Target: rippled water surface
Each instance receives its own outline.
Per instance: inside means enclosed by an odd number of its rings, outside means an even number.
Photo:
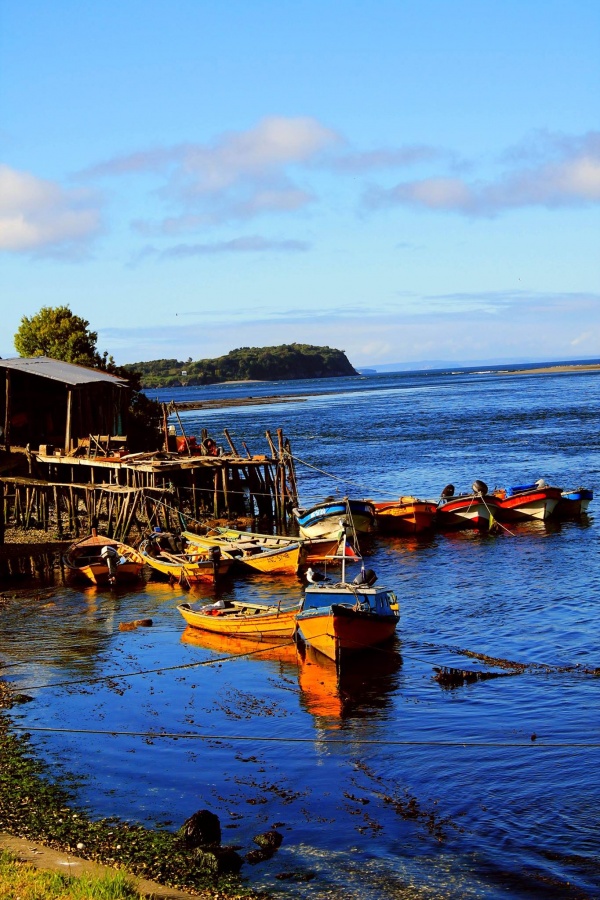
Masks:
[[[380,579],[400,596],[401,619],[395,644],[364,657],[338,678],[332,665],[312,655],[299,656],[293,646],[268,650],[188,630],[174,607],[188,597],[179,588],[149,581],[132,592],[75,589],[58,583],[48,591],[33,590],[0,612],[4,669],[34,700],[15,715],[45,759],[84,778],[79,797],[95,816],[116,815],[135,821],[176,827],[195,810],[206,807],[220,814],[225,840],[249,851],[254,835],[276,825],[285,839],[273,860],[242,870],[249,881],[281,897],[462,898],[600,896],[598,816],[600,747],[599,613],[600,609],[597,498],[581,521],[519,525],[492,535],[465,532],[421,538],[375,538],[362,548]],[[565,487],[599,487],[600,375],[412,374],[307,382],[212,387],[165,392],[162,398],[298,395],[298,401],[181,414],[187,432],[198,433],[203,426],[220,442],[225,427],[254,453],[266,452],[265,430],[282,428],[296,458],[301,500],[305,505],[333,492],[387,499],[407,492],[434,498],[448,481],[466,491],[477,477],[494,487],[544,478]],[[196,587],[194,598],[222,596],[274,601],[297,598],[303,588],[296,578],[235,577],[218,587]],[[434,680],[435,667],[488,668],[474,654],[525,664],[521,675],[495,666],[501,677],[447,689]],[[118,623],[151,616],[153,628],[121,633]],[[315,872],[307,885],[277,880],[278,872]]]

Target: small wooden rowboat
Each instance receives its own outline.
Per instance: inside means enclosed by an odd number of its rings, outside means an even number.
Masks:
[[[412,534],[420,533],[431,529],[436,515],[437,505],[434,501],[421,500],[412,496],[402,496],[396,501],[373,501],[377,526],[382,532],[389,533]]]
[[[112,585],[140,578],[144,564],[144,559],[134,548],[106,536],[99,535],[94,528],[91,535],[72,544],[64,555],[63,560],[67,573],[71,576],[98,585]]]
[[[154,534],[140,545],[139,551],[144,561],[156,571],[172,580],[184,585],[206,582],[211,583],[228,573],[233,564],[233,560],[224,558],[216,548],[202,549],[198,547],[184,546],[181,551],[172,535],[165,533]]]
[[[337,563],[341,562],[342,542],[338,535],[332,538],[300,538],[304,552],[304,562],[308,565],[315,563]],[[238,541],[258,542],[269,548],[279,547],[289,545],[297,542],[299,538],[281,535],[272,535],[243,531],[229,527],[221,526],[208,533]],[[345,553],[348,560],[358,559],[351,545],[346,542]]]
[[[302,544],[298,541],[280,546],[270,547],[261,542],[210,535],[199,535],[189,532],[183,532],[182,536],[188,543],[188,547],[192,548],[196,547],[205,551],[211,549],[218,548],[223,558],[256,571],[266,574],[296,574],[301,566],[305,563],[305,558]]]
[[[273,605],[220,600],[216,603],[193,608],[189,603],[180,604],[177,609],[188,625],[205,631],[258,641],[270,641],[291,640],[295,630],[296,615],[300,607],[296,604],[292,606]]]

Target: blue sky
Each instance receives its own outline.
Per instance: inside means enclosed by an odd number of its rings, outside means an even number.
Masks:
[[[237,347],[302,342],[343,348],[355,366],[438,360],[562,359],[600,357],[600,5],[597,1],[373,0],[366,2],[231,0],[107,0],[95,4],[72,0],[1,0],[0,19],[0,357],[15,356],[12,340],[22,316],[65,303],[98,333],[98,346],[121,363],[168,357],[215,357]]]

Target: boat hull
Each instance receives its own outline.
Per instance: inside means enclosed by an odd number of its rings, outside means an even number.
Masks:
[[[301,537],[310,539],[339,536],[342,529],[341,520],[347,521],[345,528],[347,536],[352,537],[353,533],[369,533],[375,530],[375,511],[371,501],[342,499],[338,501],[325,501],[308,509],[294,509],[293,513],[297,521]]]
[[[561,497],[554,510],[554,515],[558,518],[564,519],[575,518],[586,512],[590,503],[593,498],[593,490],[581,488],[580,489],[569,491],[563,491]]]
[[[499,521],[520,521],[528,519],[546,520],[552,515],[562,495],[561,488],[548,487],[517,492],[511,494],[507,493],[502,497],[502,492],[496,497],[497,517]]]
[[[344,654],[355,653],[382,644],[391,638],[395,632],[398,620],[397,616],[379,616],[344,606],[335,604],[326,610],[301,613],[297,618],[297,634],[303,641],[336,662]]]
[[[182,584],[213,583],[218,577],[222,577],[228,574],[233,564],[233,560],[221,557],[217,561],[207,557],[207,552],[197,548],[198,552],[175,554],[164,552],[151,552],[149,542],[145,541],[140,546],[140,553],[146,563],[155,571],[171,580]]]
[[[379,530],[386,533],[413,534],[420,533],[433,528],[437,507],[436,503],[429,501],[423,501],[413,497],[401,497],[398,501],[380,502],[374,502],[376,524]]]
[[[302,539],[301,543],[304,551],[304,557],[303,562],[307,565],[314,563],[330,563],[341,562],[342,542],[337,535],[333,538],[307,539]],[[297,538],[279,535],[267,535],[242,531],[226,527],[220,527],[215,530],[224,537],[242,541],[257,541],[264,542],[267,547],[293,544],[297,542]],[[346,560],[358,559],[351,546],[346,543],[345,550]]]
[[[345,655],[356,653],[383,643],[394,635],[399,618],[396,598],[391,590],[344,583],[334,585],[320,584],[307,587],[303,607],[296,617],[296,637],[337,663]]]
[[[63,558],[66,573],[73,579],[101,586],[130,582],[140,579],[144,565],[144,559],[135,549],[119,541],[94,533],[89,537],[74,543],[66,552]],[[110,547],[115,550],[116,556],[114,565],[109,565],[106,560],[102,558],[101,553],[104,547]]]
[[[437,508],[435,523],[442,531],[446,528],[475,528],[484,529],[489,528],[493,518],[499,518],[497,501],[489,496],[483,497],[476,495],[468,495],[453,498],[445,501],[441,501]]]
[[[237,603],[233,603],[228,607],[217,609],[195,610],[188,604],[182,604],[176,607],[188,625],[206,632],[259,641],[272,641],[291,640],[295,630],[296,615],[300,607],[298,606],[283,608]]]
[[[203,536],[184,531],[183,536],[188,541],[188,546],[195,546],[205,549],[218,547],[224,557],[246,568],[266,574],[296,574],[301,566],[306,562],[303,546],[298,542],[280,546],[271,547],[259,542],[235,538],[217,537],[209,535]]]

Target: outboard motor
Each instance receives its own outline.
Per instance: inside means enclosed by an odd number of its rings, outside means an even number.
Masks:
[[[444,488],[441,493],[441,497],[444,499],[448,499],[453,497],[455,493],[455,488],[453,484],[447,484]]]
[[[369,569],[362,569],[360,573],[353,579],[353,584],[359,586],[365,585],[369,587],[373,586],[377,579],[377,576],[373,569],[367,568]]]
[[[212,561],[213,567],[213,572],[215,579],[217,578],[221,556],[221,550],[219,546],[214,546],[209,549],[209,555]]]
[[[488,491],[488,487],[486,483],[480,480],[475,480],[472,486],[472,489],[475,494],[483,495],[481,496],[487,495]]]
[[[109,580],[111,584],[116,581],[118,561],[118,553],[115,547],[106,544],[101,550],[100,555],[105,562],[107,566],[109,574]]]

